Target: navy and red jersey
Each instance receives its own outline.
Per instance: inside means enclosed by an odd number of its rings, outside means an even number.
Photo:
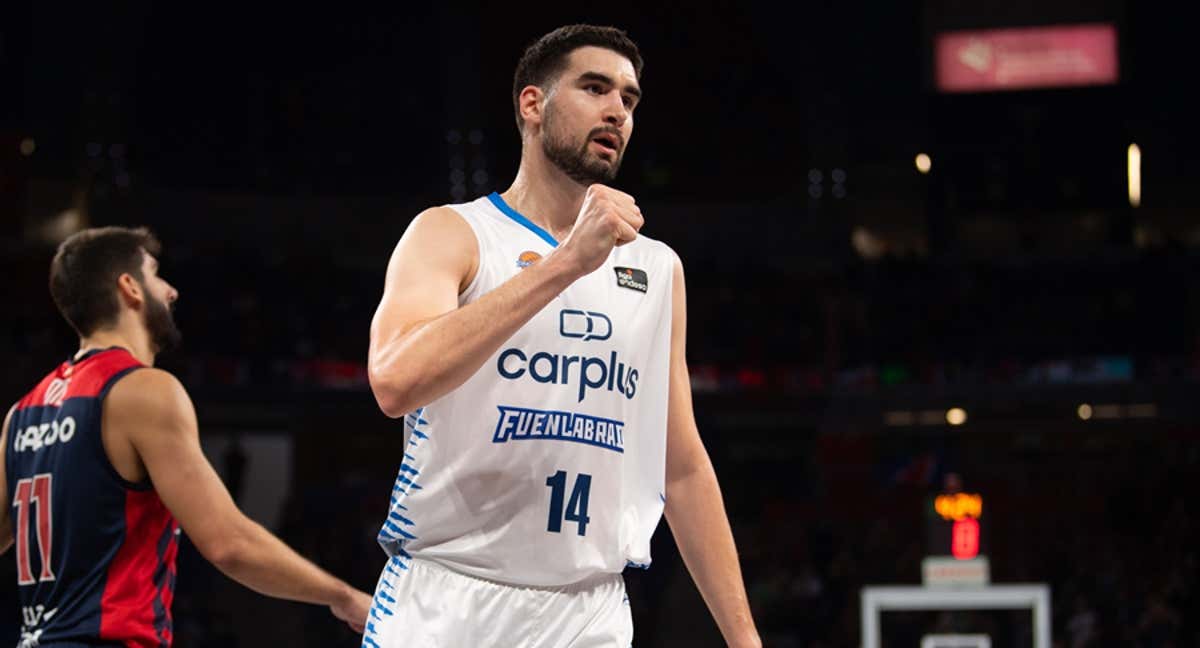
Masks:
[[[175,584],[178,525],[148,481],[134,484],[123,479],[112,465],[104,449],[101,434],[103,400],[114,384],[127,374],[143,366],[126,349],[112,348],[92,352],[62,364],[16,405],[7,432],[4,461],[14,535],[20,601],[23,615],[22,646],[116,645],[130,647],[167,647],[172,643],[171,606]]]

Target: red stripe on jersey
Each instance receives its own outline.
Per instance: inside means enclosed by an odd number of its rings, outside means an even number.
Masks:
[[[70,363],[64,363],[60,367],[43,379],[35,388],[19,401],[16,407],[18,410],[44,405],[46,392],[51,383],[57,380],[61,380],[64,369]]]
[[[79,397],[97,397],[113,376],[123,370],[143,365],[128,350],[117,347],[97,352],[78,363],[65,362],[41,381],[35,389],[27,394],[17,405],[18,409],[47,405],[56,405],[66,398]],[[54,392],[55,402],[46,403],[48,390]],[[65,393],[61,392],[65,386]]]
[[[109,569],[101,601],[100,640],[124,642],[129,647],[157,648],[171,645],[172,636],[170,607],[172,601],[177,549],[176,522],[154,491],[127,491],[125,513],[126,523],[125,538]],[[156,574],[163,576],[162,583],[155,583]]]

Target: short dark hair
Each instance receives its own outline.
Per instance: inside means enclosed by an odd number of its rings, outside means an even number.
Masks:
[[[54,302],[65,319],[82,336],[89,335],[103,327],[114,324],[120,311],[116,281],[122,274],[127,273],[142,281],[143,251],[157,257],[161,250],[161,243],[147,228],[103,227],[83,230],[70,236],[59,245],[50,269],[49,286]]]
[[[560,27],[542,36],[526,48],[516,67],[513,82],[513,103],[518,129],[523,132],[524,122],[520,115],[519,98],[521,91],[529,85],[544,87],[555,80],[565,67],[567,56],[576,49],[587,46],[596,46],[614,51],[630,60],[640,82],[643,66],[643,61],[637,46],[624,31],[614,27],[578,24]]]

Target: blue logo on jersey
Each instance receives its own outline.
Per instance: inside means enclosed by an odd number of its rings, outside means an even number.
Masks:
[[[497,366],[500,376],[509,380],[517,380],[527,375],[537,382],[566,385],[578,382],[578,401],[583,402],[588,390],[603,389],[616,392],[631,400],[635,396],[639,371],[620,362],[615,350],[607,360],[603,358],[538,352],[528,357],[521,349],[509,348],[499,355]]]
[[[596,446],[623,454],[624,423],[615,420],[568,412],[540,410],[514,407],[498,405],[500,415],[493,439],[493,443],[505,443],[511,440],[552,440],[571,441]]]
[[[612,329],[611,320],[603,313],[588,311],[565,309],[560,312],[560,334],[565,337],[581,339],[585,341],[592,340],[606,340],[611,337]]]

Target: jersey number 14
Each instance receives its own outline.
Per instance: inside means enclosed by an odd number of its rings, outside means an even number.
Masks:
[[[589,521],[587,513],[592,476],[581,472],[576,479],[564,514],[564,503],[567,481],[567,473],[561,470],[546,479],[546,484],[551,490],[548,523],[548,532],[561,533],[563,521],[577,522],[578,528],[578,535],[582,536],[586,535],[586,527]]]

